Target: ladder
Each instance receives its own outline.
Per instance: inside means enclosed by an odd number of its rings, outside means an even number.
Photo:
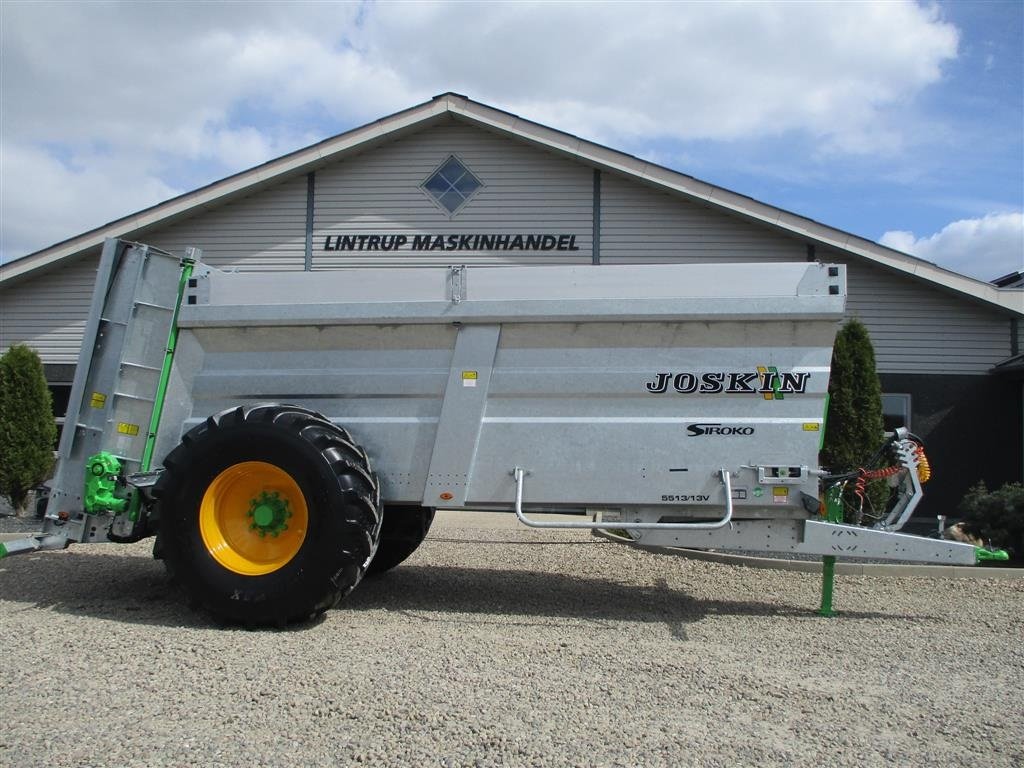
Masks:
[[[77,373],[60,442],[60,461],[54,478],[46,516],[50,521],[62,521],[72,529],[79,528],[68,513],[88,507],[83,497],[88,460],[103,451],[120,461],[124,476],[148,470],[162,391],[163,374],[172,345],[175,322],[187,265],[194,261],[194,252],[184,259],[156,248],[107,239],[101,255],[90,316],[86,322]],[[110,534],[129,536],[138,512],[138,498],[133,498],[128,514],[114,518]],[[108,532],[93,525],[67,536],[74,541],[105,540]]]

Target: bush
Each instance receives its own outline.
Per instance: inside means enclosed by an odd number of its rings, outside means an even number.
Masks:
[[[829,389],[830,398],[825,439],[822,454],[822,463],[833,473],[852,471],[862,467],[869,469],[868,463],[882,444],[884,433],[880,382],[877,375],[874,351],[867,329],[861,322],[853,319],[846,323],[837,335],[833,351]],[[877,516],[884,512],[891,491],[883,482],[873,482],[867,488],[865,510],[870,514],[873,509]],[[846,522],[859,522],[856,512],[859,502],[850,483],[843,496]]]
[[[964,526],[967,532],[982,539],[986,544],[1007,550],[1012,560],[1024,560],[1024,486],[1020,483],[1009,483],[994,491],[989,491],[984,482],[980,482],[965,495],[958,507],[958,512],[962,515]]]
[[[47,478],[53,465],[53,447],[56,437],[56,426],[52,411],[52,403],[40,360],[36,352],[24,345],[13,345],[0,359],[0,495],[7,497],[16,510],[23,511],[29,491]]]

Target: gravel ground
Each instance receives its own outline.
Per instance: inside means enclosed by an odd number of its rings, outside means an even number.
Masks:
[[[1021,766],[1024,762],[1024,581],[839,578],[835,620],[816,617],[817,575],[766,571],[645,553],[581,533],[486,527],[447,516],[407,564],[358,588],[345,605],[315,624],[286,631],[251,632],[217,626],[189,609],[168,587],[161,564],[149,559],[149,545],[91,545],[0,562],[0,766],[339,766],[563,766]]]
[[[32,517],[22,517],[11,515],[0,515],[0,534],[21,534],[30,535],[40,531],[42,527],[43,522]]]

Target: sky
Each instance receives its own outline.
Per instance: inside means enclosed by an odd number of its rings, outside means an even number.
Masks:
[[[943,2],[429,3],[62,2],[0,1],[0,260],[8,261],[280,155],[451,91],[629,153],[986,281],[1024,268],[1024,2]]]

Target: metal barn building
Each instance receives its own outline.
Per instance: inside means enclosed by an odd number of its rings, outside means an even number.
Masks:
[[[197,245],[210,265],[241,270],[327,270],[375,265],[635,264],[673,262],[786,262],[812,260],[846,263],[848,270],[848,315],[866,323],[875,346],[888,424],[905,424],[925,440],[935,473],[920,515],[950,514],[965,490],[981,478],[993,486],[1024,476],[1024,372],[1019,327],[1024,311],[1024,291],[977,281],[789,212],[448,92],[427,102],[113,222],[0,267],[0,350],[22,341],[41,353],[60,417],[74,373],[102,241],[109,236],[132,239],[176,252]]]

